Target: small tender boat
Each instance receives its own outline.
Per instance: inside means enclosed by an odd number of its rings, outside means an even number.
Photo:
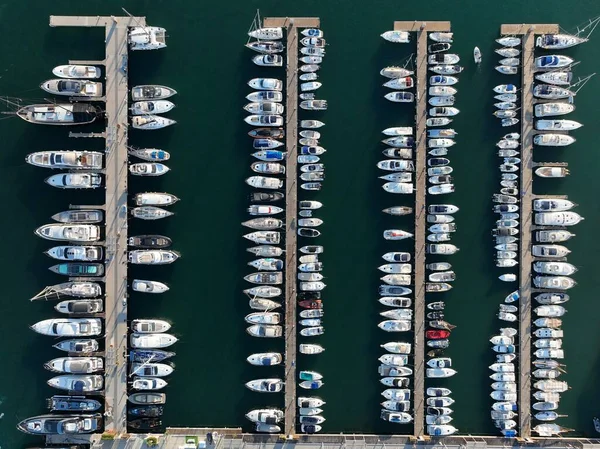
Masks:
[[[406,43],[410,42],[410,33],[406,31],[387,31],[379,35],[387,41],[395,43]]]
[[[131,88],[131,97],[133,101],[161,100],[168,98],[178,93],[173,89],[165,86],[157,85],[141,85]]]
[[[129,170],[132,175],[141,176],[161,176],[170,171],[170,168],[164,164],[155,162],[145,162],[143,163],[134,163],[129,166]]]
[[[132,348],[139,349],[156,349],[168,347],[172,345],[179,340],[174,336],[166,333],[151,334],[153,333],[144,334],[140,334],[134,333],[130,335],[130,344]]]
[[[452,43],[453,39],[453,33],[451,32],[432,32],[434,33],[429,33],[429,38],[434,41],[436,42],[447,43]]]
[[[130,108],[131,112],[134,116],[143,115],[158,114],[162,114],[168,112],[174,108],[175,104],[169,101],[165,100],[157,100],[153,101],[144,101],[134,102]]]

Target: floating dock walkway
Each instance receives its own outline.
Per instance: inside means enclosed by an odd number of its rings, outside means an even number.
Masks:
[[[533,257],[531,251],[533,227],[532,217],[533,185],[533,172],[535,165],[533,161],[534,107],[533,87],[534,81],[534,53],[536,34],[559,33],[559,26],[555,24],[502,24],[500,34],[504,36],[519,36],[522,40],[522,45],[521,126],[521,166],[520,175],[521,207],[520,211],[521,217],[519,238],[520,242],[519,259],[519,351],[518,356],[519,370],[518,381],[519,387],[518,392],[519,436],[528,439],[531,435],[531,335],[532,294],[531,275]]]
[[[50,27],[103,27],[105,31],[105,59],[101,61],[69,61],[96,65],[103,64],[105,68],[106,86],[105,104],[106,128],[104,133],[71,133],[71,137],[102,137],[106,139],[105,152],[105,176],[106,196],[104,205],[106,254],[105,265],[105,368],[105,431],[118,436],[126,433],[127,375],[127,225],[128,211],[127,207],[128,145],[128,80],[127,76],[128,38],[129,27],[146,25],[145,17],[87,16],[50,16]],[[47,438],[48,443],[59,444],[68,442],[64,436],[57,435]]]
[[[426,134],[428,73],[427,60],[428,55],[427,46],[428,32],[448,32],[452,29],[450,22],[442,21],[394,21],[394,31],[416,32],[417,38],[416,68],[415,73],[416,80],[415,151],[415,227],[414,238],[415,242],[414,269],[414,366],[413,374],[414,436],[422,438],[425,434],[424,422],[425,406],[425,338],[425,288],[426,276],[425,269],[426,221],[427,166],[426,162],[427,154],[427,138]]]
[[[287,437],[292,438],[296,435],[297,397],[296,393],[297,385],[297,371],[296,366],[297,350],[297,223],[298,185],[297,181],[298,103],[298,28],[318,28],[321,21],[317,18],[274,17],[276,18],[264,18],[263,27],[283,27],[286,31],[287,44],[286,81],[285,85],[286,95],[286,149],[287,153],[286,162],[286,180],[285,259],[285,321],[284,326],[285,348],[285,413],[283,431]]]

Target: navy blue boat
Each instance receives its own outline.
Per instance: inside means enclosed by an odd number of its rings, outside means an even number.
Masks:
[[[147,406],[145,407],[137,407],[129,409],[128,413],[133,416],[142,417],[157,417],[163,415],[163,406]]]
[[[176,353],[162,350],[155,349],[149,350],[143,350],[139,349],[130,351],[129,358],[131,362],[139,362],[141,363],[150,361],[155,362],[160,362],[176,355]]]
[[[78,411],[95,411],[101,408],[101,403],[98,401],[93,399],[89,399],[84,396],[55,395],[48,399],[47,400],[47,405],[50,411],[67,411],[71,412]]]

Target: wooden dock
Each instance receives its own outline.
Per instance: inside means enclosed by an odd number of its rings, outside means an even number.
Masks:
[[[415,226],[414,239],[415,243],[414,266],[414,336],[413,403],[414,407],[413,436],[422,437],[425,433],[424,423],[425,407],[425,332],[426,328],[425,313],[425,282],[426,278],[425,267],[426,219],[427,167],[426,163],[427,153],[427,138],[426,134],[428,73],[427,60],[427,33],[437,31],[446,32],[451,30],[451,22],[425,21],[413,21],[401,22],[395,21],[394,26],[395,31],[416,32],[417,38],[416,67],[415,75],[416,79],[415,150]]]
[[[533,172],[536,165],[533,161],[534,111],[533,85],[534,81],[534,53],[536,34],[560,32],[558,25],[546,24],[506,24],[501,26],[501,35],[519,35],[522,41],[521,130],[521,168],[520,175],[521,209],[519,264],[519,336],[518,355],[519,373],[518,378],[519,388],[518,401],[519,417],[518,421],[520,438],[529,438],[531,434],[531,369],[532,293],[531,276],[533,257],[531,252],[533,227],[532,202],[535,196],[533,192]]]
[[[283,431],[287,438],[294,438],[296,433],[297,400],[296,402],[297,376],[296,360],[297,356],[297,205],[298,200],[297,165],[298,123],[298,28],[303,27],[315,28],[320,26],[319,18],[274,17],[276,18],[264,18],[263,27],[282,27],[286,29],[287,35],[287,43],[286,82],[285,86],[286,100],[286,174],[285,264],[285,319],[284,326],[285,348],[285,413]]]
[[[127,207],[128,145],[128,83],[126,66],[128,53],[128,28],[132,26],[142,26],[146,25],[144,17],[86,16],[50,16],[50,27],[105,27],[105,60],[101,61],[105,65],[106,85],[106,129],[102,136],[106,138],[105,153],[105,179],[106,197],[104,206],[106,223],[105,230],[105,315],[105,431],[118,435],[126,434],[127,374],[127,225],[128,211]],[[77,133],[74,137],[83,136]]]

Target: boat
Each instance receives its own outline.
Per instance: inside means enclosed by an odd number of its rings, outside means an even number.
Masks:
[[[71,104],[36,104],[22,107],[16,111],[16,115],[26,121],[34,124],[57,125],[82,125],[92,123],[101,113],[99,109],[88,103],[73,103]]]
[[[252,60],[255,64],[259,66],[270,67],[281,67],[283,64],[283,57],[279,55],[273,54],[260,54],[253,57]]]
[[[130,336],[129,341],[132,348],[137,349],[158,349],[168,347],[179,341],[176,337],[170,334],[164,333],[143,333],[145,334],[132,333]]]
[[[137,101],[163,100],[168,98],[178,93],[173,89],[165,86],[157,85],[140,85],[132,88],[131,91],[131,97],[134,102]]]
[[[510,47],[502,47],[504,48],[495,49],[494,52],[505,58],[511,57],[515,57],[520,55],[520,50]]]
[[[460,61],[460,57],[456,54],[442,53],[437,53],[433,54],[429,54],[427,60],[429,65],[437,65],[441,64],[446,65],[452,65],[456,64]]]
[[[152,101],[142,101],[134,102],[130,108],[132,115],[136,116],[157,114],[161,114],[166,113],[172,110],[175,106],[175,104],[167,100],[154,100]]]
[[[536,69],[554,69],[568,67],[575,61],[571,58],[563,55],[544,55],[534,59],[534,64]]]
[[[326,40],[322,38],[314,37],[308,37],[308,36],[301,39],[300,42],[303,46],[307,47],[311,47],[322,48],[326,45]]]
[[[98,351],[99,345],[97,341],[92,339],[67,339],[69,340],[64,340],[52,346],[55,348],[66,352],[70,352],[80,354],[87,354]]]
[[[68,392],[83,393],[94,392],[102,390],[104,386],[104,376],[96,374],[88,374],[84,375],[72,374],[67,374],[65,375],[60,375],[52,378],[47,381],[48,385],[55,388],[70,391]]]
[[[521,39],[517,37],[511,36],[505,36],[495,40],[497,43],[505,47],[515,47],[521,45]]]
[[[255,102],[246,104],[243,109],[251,114],[266,115],[279,115],[283,114],[284,110],[284,106],[280,103],[276,102],[263,101],[261,102]],[[256,142],[253,142],[254,145]]]
[[[283,38],[283,29],[280,27],[266,27],[262,28],[257,28],[253,30],[248,32],[248,36],[260,40],[278,40]]]
[[[327,101],[325,100],[305,100],[300,103],[300,108],[306,110],[311,110],[322,111],[327,109]]]
[[[453,116],[457,115],[460,111],[457,108],[453,107],[434,107],[430,109],[429,110],[429,115],[432,117],[444,117]]]
[[[171,250],[164,250],[137,250],[129,251],[128,258],[129,263],[145,265],[163,265],[172,263],[177,260],[180,256],[178,252]]]
[[[98,414],[81,414],[59,415],[41,415],[25,419],[17,424],[17,429],[25,433],[35,435],[60,435],[66,438],[70,435],[85,434],[95,433],[100,431],[103,422],[102,415]]]
[[[427,253],[431,254],[450,255],[455,253],[460,250],[455,245],[449,244],[427,244],[426,249]]]
[[[73,277],[80,276],[86,277],[89,276],[102,276],[104,273],[104,264],[96,263],[62,263],[49,267],[49,270],[57,274],[69,276]]]
[[[269,90],[258,91],[252,92],[246,96],[246,99],[252,103],[273,102],[278,103],[283,101],[283,95],[281,91]],[[249,132],[250,137],[267,137],[280,138],[284,137],[284,133],[283,129],[258,128]]]
[[[138,163],[130,164],[129,168],[129,172],[133,175],[140,176],[159,176],[163,175],[169,171],[169,167],[161,163],[151,162],[145,162],[143,163]]]
[[[131,388],[134,390],[158,390],[163,388],[168,385],[164,379],[152,377],[133,377],[131,384]]]
[[[403,77],[401,78],[395,78],[390,80],[383,84],[383,86],[393,89],[397,89],[401,90],[404,89],[408,89],[414,87],[414,79],[411,77]]]
[[[69,173],[53,175],[44,180],[46,183],[54,187],[65,189],[80,189],[97,188],[101,186],[102,182],[102,176],[98,173],[84,173],[81,172],[77,173]]]
[[[535,174],[540,177],[547,178],[556,178],[565,177],[569,174],[569,170],[563,167],[540,167],[535,170]]]
[[[136,157],[145,161],[154,162],[160,162],[165,161],[170,159],[170,154],[164,150],[152,149],[153,148],[145,149],[135,149],[131,148],[128,150],[128,154]]]
[[[535,86],[533,92],[535,97],[543,99],[564,99],[574,97],[576,93],[567,89],[556,86],[545,84],[540,84]]]
[[[549,119],[551,120],[537,120],[534,127],[538,130],[553,131],[553,130],[560,131],[566,131],[575,130],[579,128],[583,125],[576,121],[572,120],[567,120],[561,119],[555,120]]]
[[[413,75],[415,73],[412,71],[401,67],[393,66],[383,68],[380,72],[380,74],[385,77],[392,79],[405,77]]]
[[[480,64],[482,60],[482,56],[479,47],[475,46],[473,52],[474,61],[476,64]]]
[[[383,209],[382,211],[390,215],[399,216],[408,215],[412,214],[413,210],[413,208],[412,207],[404,206],[394,206],[396,207],[391,207]],[[404,182],[402,181],[397,181],[400,182]]]
[[[428,69],[437,74],[442,75],[453,75],[461,73],[464,69],[462,66],[445,64],[438,65],[432,65]],[[431,55],[434,56],[439,56],[437,55]]]
[[[277,41],[257,40],[259,41],[254,41],[248,42],[245,46],[250,49],[262,54],[270,54],[279,53],[283,52],[284,48],[283,44],[281,42]]]
[[[406,31],[387,31],[379,35],[387,41],[395,43],[406,43],[410,42],[410,33]]]
[[[453,33],[451,32],[432,32],[434,33],[429,33],[429,38],[434,41],[436,42],[447,43],[452,43],[453,39]]]
[[[432,195],[446,194],[454,192],[454,186],[453,184],[449,184],[445,183],[447,184],[441,184],[432,186],[428,188],[428,193]]]
[[[402,230],[390,229],[392,230],[385,230],[383,235],[386,240],[400,240],[408,238],[413,237],[413,234],[410,233]]]
[[[249,389],[256,392],[271,393],[276,393],[282,391],[285,384],[281,379],[275,378],[268,378],[264,379],[258,379],[247,382],[245,386]]]
[[[541,134],[535,135],[533,140],[534,144],[542,146],[551,146],[555,147],[560,146],[567,146],[575,142],[575,138],[571,136],[566,135],[562,134]]]
[[[576,285],[575,281],[568,277],[562,276],[537,276],[533,278],[533,282],[536,287],[539,288],[553,289],[562,290],[570,289]]]
[[[499,73],[507,75],[513,75],[518,73],[518,67],[506,65],[498,65],[500,66],[495,66],[495,68]]]
[[[166,321],[162,320],[152,319],[136,319],[131,322],[130,329],[132,330],[130,331],[142,334],[147,333],[160,333],[168,331],[171,327],[171,324]]]
[[[54,319],[49,319],[41,321],[31,326],[31,329],[38,333],[51,336],[68,337],[93,336],[100,335],[102,331],[102,323],[100,319],[96,318],[58,318]]]
[[[429,82],[431,86],[450,86],[454,85],[458,83],[458,78],[452,76],[434,75],[429,78]]]
[[[384,190],[390,193],[401,194],[410,194],[414,192],[414,187],[412,183],[391,182],[387,182],[382,186]]]
[[[98,401],[94,399],[89,399],[84,396],[54,395],[51,398],[47,399],[47,406],[50,411],[69,412],[88,412],[95,411],[101,408],[102,404]]]
[[[103,246],[56,246],[44,252],[50,257],[58,260],[73,261],[99,261],[103,259]]]
[[[89,151],[73,151],[59,150],[57,151],[42,151],[29,154],[26,158],[26,162],[32,165],[45,168],[60,169],[84,169],[99,170],[103,168],[103,154],[99,152]]]
[[[246,123],[252,126],[260,126],[281,127],[283,124],[283,117],[279,115],[249,115],[244,119]]]
[[[59,357],[61,358],[56,358],[49,361],[44,364],[45,369],[58,373],[88,374],[104,370],[104,359],[100,357]]]
[[[142,377],[165,377],[171,374],[175,370],[171,365],[164,363],[155,363],[144,361],[146,362],[135,362],[130,364],[130,375],[134,375]]]
[[[567,114],[571,112],[575,109],[574,105],[567,103],[558,103],[548,103],[536,104],[534,108],[535,117],[539,117],[558,116]]]

